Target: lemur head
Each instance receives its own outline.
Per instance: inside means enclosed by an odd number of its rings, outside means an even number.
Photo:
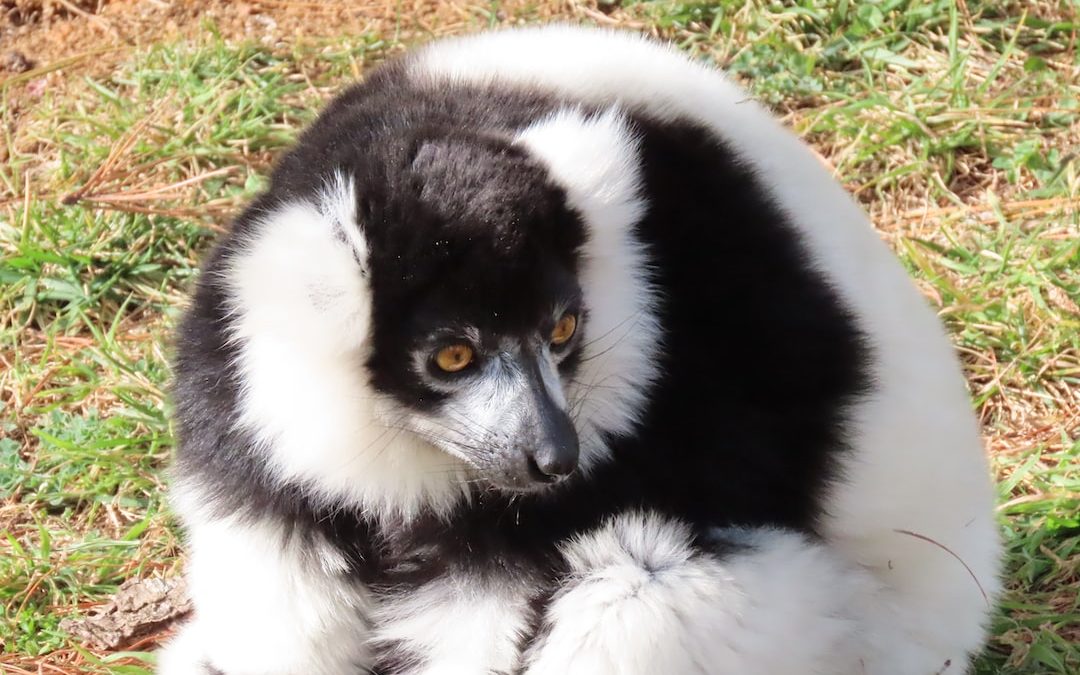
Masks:
[[[632,233],[642,211],[636,141],[619,111],[589,114],[570,108],[539,116],[530,125],[514,131],[478,133],[452,126],[379,129],[358,142],[338,116],[315,128],[280,164],[267,194],[250,207],[208,268],[207,278],[223,285],[198,297],[194,320],[205,304],[209,319],[189,321],[190,331],[224,330],[233,350],[228,362],[238,384],[237,419],[271,476],[328,499],[388,513],[412,513],[426,503],[442,509],[472,487],[538,492],[574,473],[586,471],[605,456],[604,436],[629,432],[641,414],[649,382],[656,376],[657,321],[645,250]],[[203,394],[207,379],[185,362],[180,386]],[[182,339],[193,362],[202,360],[197,334]],[[227,313],[219,320],[211,309],[221,296]]]
[[[586,317],[579,274],[579,253],[585,238],[584,224],[537,160],[507,140],[457,132],[398,139],[372,154],[383,161],[364,166],[357,178],[358,219],[366,235],[372,309],[371,348],[365,364],[373,387],[396,402],[402,425],[469,464],[498,486],[523,490],[553,482],[572,474],[578,464],[579,442],[567,405],[564,380],[573,376]]]

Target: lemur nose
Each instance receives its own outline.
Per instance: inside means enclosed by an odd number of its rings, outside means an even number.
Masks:
[[[539,441],[534,448],[527,451],[530,471],[535,479],[549,482],[570,475],[577,467],[579,455],[579,442],[576,430],[568,416],[561,410],[542,419]]]

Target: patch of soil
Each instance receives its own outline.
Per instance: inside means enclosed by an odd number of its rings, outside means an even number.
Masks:
[[[5,22],[15,26],[40,23],[54,17],[62,17],[74,14],[97,13],[108,0],[1,0],[0,5],[0,15]]]

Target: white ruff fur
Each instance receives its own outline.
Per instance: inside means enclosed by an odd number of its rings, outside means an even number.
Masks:
[[[377,608],[373,614],[373,622],[377,627],[371,636],[373,642],[389,642],[420,659],[409,672],[427,675],[505,672],[512,672],[519,660],[518,641],[528,627],[529,610],[527,604],[526,589],[513,585],[495,586],[475,579],[449,578],[424,586],[409,594]]]
[[[464,465],[399,427],[405,419],[367,384],[364,367],[370,307],[369,293],[357,259],[367,251],[355,222],[353,187],[340,178],[328,187],[321,204],[295,203],[264,217],[229,271],[228,284],[232,291],[233,339],[239,343],[243,381],[241,425],[256,435],[279,479],[303,482],[325,504],[355,506],[378,518],[410,517],[426,504],[445,511],[462,495],[462,475],[447,469]]]
[[[672,51],[632,36],[560,27],[480,35],[436,44],[410,58],[410,76],[427,81],[500,82],[558,92],[611,110],[591,119],[571,107],[537,122],[516,139],[549,168],[589,226],[581,278],[590,314],[584,326],[590,345],[577,384],[566,388],[568,405],[595,384],[579,418],[585,467],[603,458],[595,430],[631,431],[646,396],[661,330],[649,310],[656,299],[647,285],[646,253],[628,232],[643,210],[636,145],[619,111],[629,109],[694,119],[711,128],[752,167],[803,237],[807,251],[870,337],[875,393],[851,406],[850,454],[825,504],[821,543],[778,530],[719,534],[751,545],[721,558],[694,554],[683,525],[650,514],[626,514],[564,547],[573,575],[549,606],[550,631],[526,654],[528,673],[830,673],[920,675],[960,673],[983,638],[988,601],[998,589],[998,546],[985,459],[958,367],[939,323],[858,207],[801,142],[723,76]],[[460,499],[464,464],[395,426],[391,405],[373,393],[362,375],[370,306],[362,269],[367,245],[354,226],[352,186],[340,179],[328,187],[320,204],[295,203],[265,217],[228,273],[243,381],[241,425],[255,433],[276,477],[301,482],[326,504],[357,506],[379,519],[410,517],[425,505],[446,512]],[[252,673],[347,673],[365,658],[367,639],[396,640],[424,654],[426,673],[513,669],[517,634],[526,628],[525,588],[484,587],[469,578],[427,588],[392,606],[374,607],[340,570],[343,563],[324,545],[303,550],[276,526],[205,517],[195,505],[205,496],[181,493],[176,505],[191,533],[191,591],[198,609],[195,619],[160,658],[164,675],[202,674],[206,658],[228,675]],[[366,635],[361,611],[384,622],[378,634]],[[741,227],[726,220],[720,205],[716,227]],[[937,541],[950,552],[902,530]]]

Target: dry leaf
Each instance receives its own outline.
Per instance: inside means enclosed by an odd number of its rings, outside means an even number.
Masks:
[[[1080,315],[1080,307],[1063,289],[1050,283],[1046,288],[1047,297],[1051,305],[1075,315]]]

